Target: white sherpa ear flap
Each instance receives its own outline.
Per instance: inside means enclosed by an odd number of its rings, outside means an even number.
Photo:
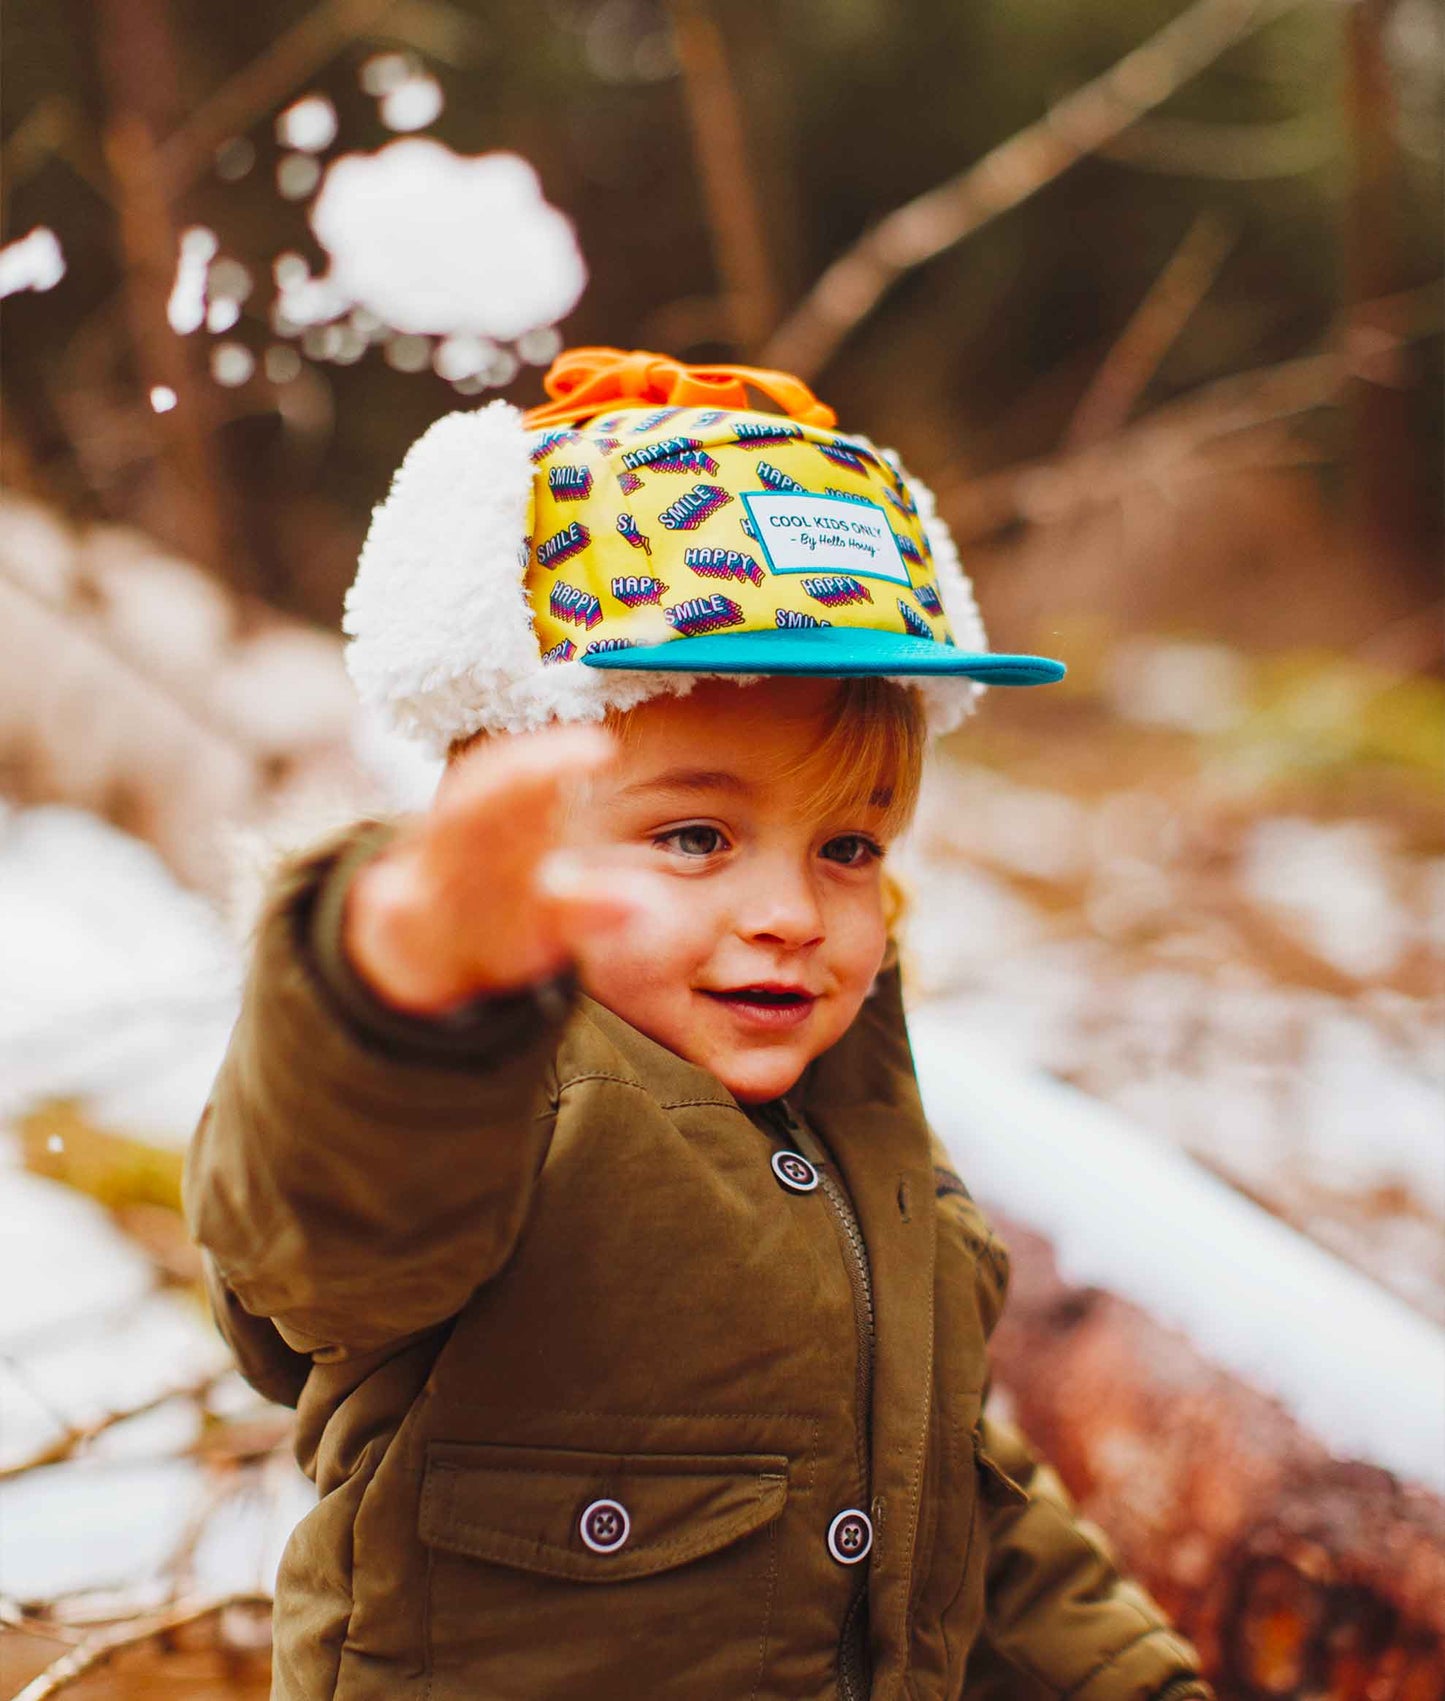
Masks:
[[[399,732],[422,741],[435,756],[444,756],[454,742],[482,729],[519,732],[559,722],[601,720],[609,708],[627,709],[655,695],[688,693],[696,680],[688,674],[592,670],[578,661],[548,666],[541,661],[525,587],[534,491],[533,441],[518,410],[500,399],[478,410],[453,412],[436,421],[408,450],[385,501],[375,510],[343,615],[347,666],[362,698],[375,705]]]
[[[344,611],[348,668],[362,698],[379,706],[401,732],[424,741],[439,756],[456,740],[488,723],[487,709],[509,685],[538,672],[539,658],[523,584],[523,565],[531,524],[533,477],[529,437],[518,410],[500,399],[478,410],[453,412],[436,421],[408,450],[385,501],[375,510]]]
[[[964,572],[953,536],[938,511],[936,499],[931,489],[905,470],[894,451],[881,450],[884,459],[898,472],[916,505],[932,559],[945,616],[960,651],[982,653],[988,650],[987,636],[969,577]],[[963,676],[921,676],[909,682],[917,686],[925,704],[929,733],[939,737],[955,729],[974,711],[987,685]]]

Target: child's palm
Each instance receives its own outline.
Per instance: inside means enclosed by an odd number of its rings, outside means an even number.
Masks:
[[[613,742],[599,730],[568,728],[483,746],[450,768],[431,809],[384,854],[359,874],[349,895],[345,927],[347,955],[387,1002],[421,1013],[436,1013],[472,997],[509,991],[548,977],[569,962],[581,935],[619,924],[637,909],[637,893],[618,877],[584,883],[579,864],[557,857],[565,792],[612,758]]]

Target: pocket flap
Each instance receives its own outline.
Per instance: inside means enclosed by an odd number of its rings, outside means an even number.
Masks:
[[[990,1454],[983,1443],[980,1431],[976,1429],[973,1435],[975,1457],[980,1476],[980,1488],[984,1495],[998,1504],[1020,1506],[1027,1505],[1031,1499],[1030,1495]]]
[[[423,1543],[482,1560],[578,1581],[605,1582],[659,1573],[716,1551],[771,1522],[782,1511],[787,1495],[788,1462],[784,1455],[730,1454],[717,1455],[613,1454],[544,1447],[434,1443],[429,1446],[418,1530]],[[613,1502],[626,1513],[626,1536],[609,1552],[596,1551],[583,1540],[583,1514],[597,1501]]]

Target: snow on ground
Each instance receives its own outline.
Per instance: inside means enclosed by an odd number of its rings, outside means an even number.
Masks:
[[[211,1376],[225,1377],[215,1405],[256,1404],[227,1368],[229,1355],[201,1307],[188,1295],[157,1288],[149,1261],[96,1204],[65,1186],[17,1169],[13,1139],[0,1146],[0,1469],[14,1468],[78,1429],[149,1404]],[[288,1458],[278,1457],[218,1482],[189,1452],[202,1433],[202,1405],[174,1398],[104,1431],[75,1458],[0,1482],[0,1591],[28,1601],[97,1590],[161,1588],[166,1573],[182,1562],[188,1582],[224,1589],[270,1588],[284,1536],[315,1495]]]
[[[1441,1323],[1445,1314],[1445,1003],[1424,989],[1441,952],[1439,863],[1406,854],[1381,822],[1268,817],[1245,823],[1234,842],[1217,834],[1191,846],[1201,828],[1166,797],[1124,788],[1091,800],[1064,796],[973,764],[944,760],[930,773],[917,827],[900,861],[916,897],[904,955],[914,1002],[947,1000],[951,1017],[1021,1067],[1066,1080],[1190,1153]],[[1322,964],[1317,985],[1261,963],[1251,945],[1274,949],[1275,928]],[[1358,978],[1358,991],[1327,984],[1334,973]]]
[[[1347,974],[1366,977],[1389,972],[1410,943],[1410,918],[1393,891],[1393,870],[1384,833],[1373,824],[1360,821],[1324,824],[1284,816],[1259,822],[1251,830],[1244,850],[1242,873],[1245,890],[1262,903],[1285,913],[1320,954]]]
[[[925,1106],[970,1185],[988,1202],[1050,1238],[1065,1280],[1108,1288],[1187,1335],[1204,1355],[1284,1402],[1302,1423],[1342,1457],[1368,1460],[1445,1493],[1445,1332],[1118,1115],[1075,1089],[1019,1069],[962,1030],[943,1005],[915,1012],[911,1026]]]
[[[81,811],[49,806],[0,815],[0,1116],[42,1097],[80,1096],[103,1125],[180,1147],[188,1140],[224,1052],[238,997],[240,959],[214,913],[201,899],[183,891],[150,848]]]

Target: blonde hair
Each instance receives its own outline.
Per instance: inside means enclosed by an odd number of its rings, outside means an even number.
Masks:
[[[879,811],[878,832],[889,840],[905,830],[916,808],[927,736],[926,716],[918,690],[886,677],[852,677],[837,680],[835,692],[826,710],[827,721],[821,740],[780,775],[798,786],[800,803],[818,819],[847,814],[863,808]],[[645,704],[630,709],[606,711],[605,725],[625,742],[634,716]]]

